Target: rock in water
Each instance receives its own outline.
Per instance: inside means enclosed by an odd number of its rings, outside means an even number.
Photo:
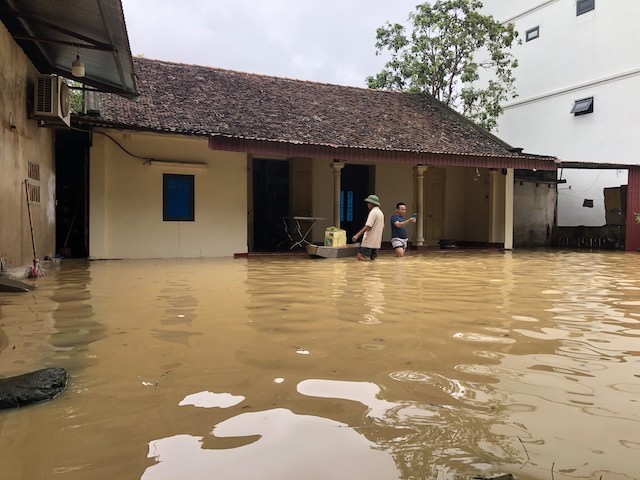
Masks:
[[[0,379],[0,409],[19,407],[52,399],[58,395],[66,388],[67,380],[67,372],[62,368],[46,368],[37,371],[9,378]]]

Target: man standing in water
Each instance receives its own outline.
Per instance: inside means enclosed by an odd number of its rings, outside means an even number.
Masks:
[[[380,202],[378,196],[371,194],[365,200],[369,209],[369,213],[366,221],[364,227],[351,238],[355,243],[359,237],[364,236],[357,254],[357,259],[363,261],[374,260],[377,256],[378,250],[381,246],[383,229],[384,229],[384,215],[380,208]]]
[[[407,224],[416,222],[415,215],[406,220],[404,218],[407,209],[405,202],[399,202],[396,206],[396,214],[392,215],[390,222],[391,222],[391,243],[396,253],[397,257],[403,257],[408,245],[408,237],[406,229]]]

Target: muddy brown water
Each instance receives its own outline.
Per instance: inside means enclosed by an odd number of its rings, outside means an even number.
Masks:
[[[212,260],[66,261],[51,267],[32,293],[0,295],[0,376],[6,377],[49,366],[65,367],[70,375],[67,391],[50,402],[13,410],[0,410],[0,476],[3,480],[250,479],[453,479],[510,472],[519,479],[640,479],[640,255],[631,253],[441,251],[399,258],[383,254],[375,263],[289,257]]]

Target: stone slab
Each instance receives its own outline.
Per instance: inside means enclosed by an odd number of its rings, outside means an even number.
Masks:
[[[0,379],[0,409],[20,407],[49,400],[56,397],[66,388],[67,380],[67,372],[62,368],[47,368],[17,376]]]
[[[314,245],[307,245],[306,249],[308,254],[313,257],[320,258],[339,258],[353,256],[354,258],[357,253],[358,249],[358,245],[350,245],[335,247],[322,246]]]
[[[28,284],[9,278],[5,276],[0,276],[0,292],[26,292],[30,291],[34,289],[34,287]]]

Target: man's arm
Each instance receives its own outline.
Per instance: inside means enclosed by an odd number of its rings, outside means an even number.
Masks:
[[[367,225],[365,225],[362,229],[353,236],[352,239],[354,242],[366,232],[372,230],[370,229],[372,228]]]
[[[415,223],[416,221],[417,220],[413,217],[411,217],[406,220],[402,221],[396,220],[394,223],[395,226],[399,228],[400,227],[408,224],[409,223]]]

